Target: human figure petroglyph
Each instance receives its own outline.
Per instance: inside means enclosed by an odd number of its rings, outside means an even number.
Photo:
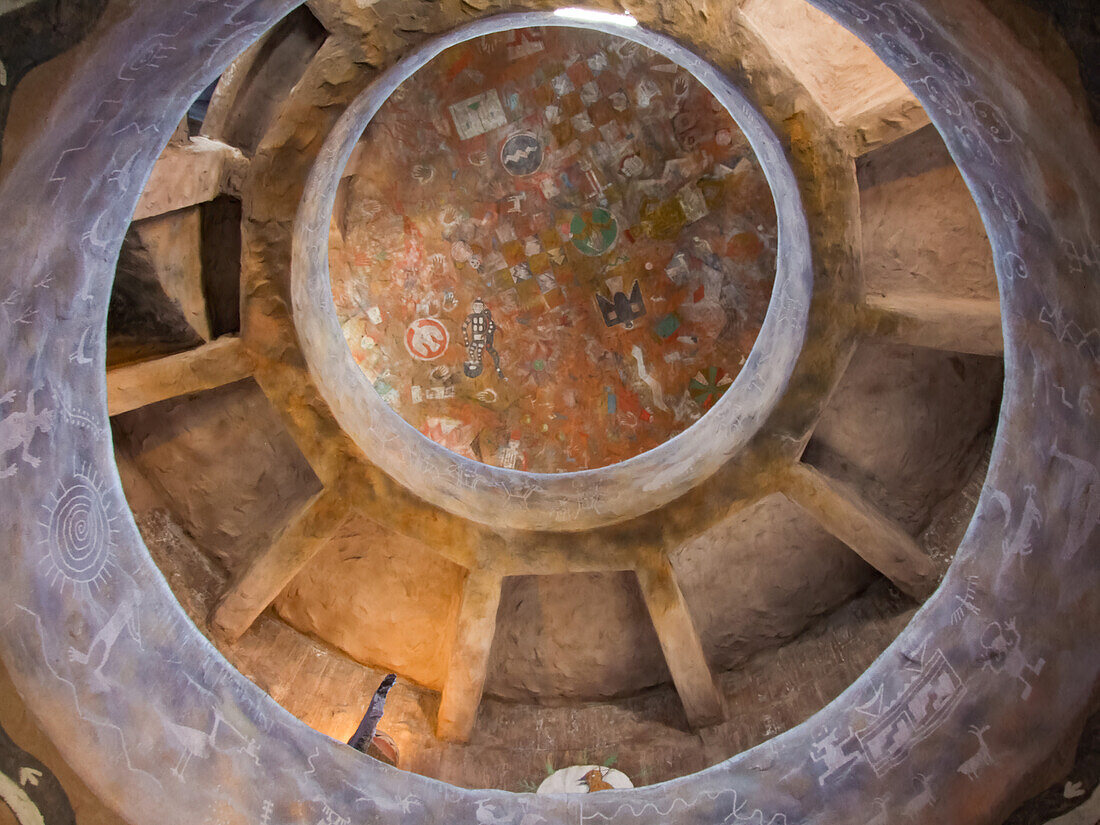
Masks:
[[[1019,680],[1024,686],[1021,696],[1021,700],[1028,700],[1032,691],[1032,686],[1028,676],[1039,677],[1045,665],[1045,659],[1040,658],[1032,665],[1020,648],[1020,636],[1017,630],[1015,618],[1006,621],[1004,625],[996,621],[987,626],[981,637],[981,643],[986,652],[983,668],[999,673],[1006,672]]]
[[[464,364],[464,371],[468,377],[477,377],[483,372],[483,354],[487,352],[492,358],[498,377],[505,378],[501,368],[499,355],[494,347],[494,339],[497,327],[490,311],[479,297],[473,302],[470,313],[464,322],[462,328],[463,342],[467,349],[467,358]]]
[[[69,648],[68,658],[72,662],[92,667],[92,677],[102,683],[104,682],[103,669],[121,634],[125,631],[140,647],[142,642],[136,609],[140,604],[141,599],[138,591],[130,591],[100,630],[94,636],[86,651],[82,652],[73,647]]]
[[[850,727],[847,735],[842,737],[837,730],[826,731],[811,747],[810,755],[812,762],[825,765],[826,770],[818,779],[819,785],[824,786],[829,779],[850,767],[864,760],[858,739]]]

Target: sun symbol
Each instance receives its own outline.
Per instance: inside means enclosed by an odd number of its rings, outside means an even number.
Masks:
[[[63,593],[66,583],[71,583],[75,591],[90,595],[92,589],[97,590],[108,579],[113,562],[111,555],[116,533],[116,516],[111,498],[95,471],[87,464],[79,466],[70,481],[62,485],[50,503],[41,505],[49,515],[39,524],[43,529],[42,543],[48,551],[41,561],[51,585],[60,581]]]

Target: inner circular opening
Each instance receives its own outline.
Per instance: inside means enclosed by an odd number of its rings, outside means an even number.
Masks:
[[[373,116],[344,172],[330,229],[329,264],[337,315],[352,355],[380,397],[418,431],[459,455],[499,467],[546,474],[605,467],[651,450],[691,426],[721,398],[747,360],[767,312],[776,275],[777,219],[770,187],[747,139],[724,107],[690,72],[642,45],[604,32],[539,26],[485,35],[443,51],[400,85]]]

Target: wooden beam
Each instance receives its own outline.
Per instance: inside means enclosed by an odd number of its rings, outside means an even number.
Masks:
[[[501,595],[502,578],[494,572],[475,569],[469,572],[465,583],[459,615],[451,648],[448,670],[442,693],[437,725],[437,736],[441,739],[454,742],[467,742],[473,731],[486,680],[490,652],[496,628],[497,613]]]
[[[824,529],[847,545],[867,562],[892,581],[898,589],[919,601],[930,595],[937,585],[937,576],[933,563],[917,544],[913,538],[847,485],[828,477],[806,464],[798,464],[787,476],[783,491],[786,496],[819,522]]]
[[[999,302],[991,299],[947,298],[929,295],[879,296],[869,295],[864,298],[864,329],[868,334],[900,343],[954,352],[1003,357],[1004,350]]]
[[[249,161],[239,150],[224,143],[197,136],[184,145],[169,144],[156,163],[137,206],[133,220],[141,220],[210,201],[224,193],[237,194]]]
[[[253,371],[253,364],[239,338],[230,336],[219,339],[191,350],[147,361],[110,368],[107,372],[108,413],[113,416],[178,396],[215,388],[250,376]]]
[[[333,536],[350,514],[351,506],[346,491],[339,487],[326,489],[312,498],[285,527],[269,547],[254,558],[245,571],[225,592],[212,612],[210,622],[211,630],[221,638],[232,642],[240,638],[259,616],[300,571]]]
[[[718,724],[724,720],[723,702],[703,650],[702,643],[687,606],[668,557],[662,554],[659,560],[638,567],[637,574],[641,589],[667,663],[690,724],[696,728]]]

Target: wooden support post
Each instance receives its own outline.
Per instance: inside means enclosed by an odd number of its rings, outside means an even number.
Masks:
[[[502,578],[493,572],[475,569],[470,571],[466,579],[458,621],[451,649],[447,675],[442,693],[436,733],[440,739],[455,742],[467,742],[473,731],[486,680],[490,652],[496,628],[497,613],[500,601]]]
[[[224,193],[235,194],[244,178],[249,161],[238,149],[215,140],[197,136],[184,145],[169,144],[156,163],[136,208],[133,220],[137,221],[210,201]]]
[[[724,718],[722,698],[704,654],[701,640],[690,614],[668,557],[662,554],[659,561],[638,567],[637,573],[642,592],[667,663],[690,724],[696,729],[720,723]]]
[[[789,474],[783,492],[791,500],[819,522],[824,529],[843,542],[890,580],[903,592],[920,601],[929,596],[936,586],[937,578],[933,563],[917,544],[913,538],[848,486],[825,475],[806,464],[799,464]]]
[[[236,641],[300,571],[332,537],[349,515],[351,509],[348,496],[340,487],[327,488],[311,499],[291,521],[271,545],[254,558],[244,573],[227,589],[212,613],[209,624],[213,632],[227,641]]]
[[[1004,350],[999,303],[995,300],[950,298],[924,295],[912,296],[866,296],[864,300],[865,328],[869,334],[896,342],[946,351],[1002,357]]]
[[[112,416],[178,396],[210,389],[240,380],[253,374],[253,365],[239,338],[225,337],[191,350],[148,361],[111,368],[107,371],[108,413]]]

